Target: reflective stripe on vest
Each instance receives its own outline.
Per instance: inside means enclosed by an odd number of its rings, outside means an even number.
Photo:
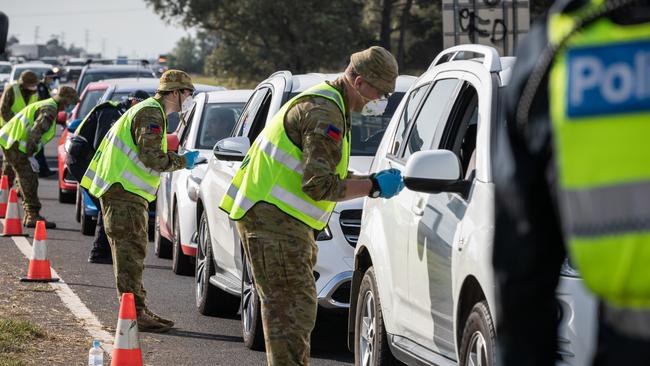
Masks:
[[[33,93],[30,97],[27,102],[24,99],[20,90],[18,83],[12,83],[11,87],[13,91],[14,96],[14,100],[12,105],[10,109],[14,115],[18,113],[28,105],[38,101],[38,93]],[[6,121],[0,115],[0,126],[4,125]]]
[[[588,287],[611,303],[623,306],[650,307],[650,301],[650,176],[650,145],[646,142],[650,132],[650,23],[620,26],[607,19],[600,19],[571,36],[566,47],[557,54],[549,74],[549,93],[558,177],[558,196],[564,236],[574,262]],[[604,3],[598,0],[571,14],[554,14],[549,19],[549,39],[556,43],[565,38],[581,15]]]
[[[30,132],[33,128],[37,112],[44,106],[49,106],[57,109],[57,103],[51,98],[44,100],[33,103],[24,108],[19,112],[15,114],[13,118],[0,128],[0,146],[6,150],[12,147],[15,142],[19,142],[19,151],[26,153],[27,140]],[[37,146],[36,153],[48,142],[53,138],[56,130],[56,123],[52,122],[51,126],[46,132],[42,134]]]
[[[125,190],[143,197],[150,202],[155,199],[160,180],[160,173],[147,167],[139,158],[139,149],[133,141],[131,130],[133,119],[140,110],[147,107],[158,108],[165,117],[164,111],[159,103],[153,98],[148,98],[125,112],[112,126],[102,141],[89,166],[81,182],[81,186],[88,189],[89,193],[96,197],[101,197],[114,183],[120,183]],[[167,152],[167,140],[162,138],[162,152]],[[163,135],[166,135],[166,119],[163,128]]]
[[[277,112],[252,145],[221,202],[220,207],[228,213],[232,219],[237,220],[243,217],[247,211],[253,207],[256,202],[263,201],[273,204],[283,211],[317,230],[321,230],[326,226],[332,211],[336,203],[331,201],[314,201],[302,191],[302,177],[303,173],[302,152],[288,137],[284,129],[284,119],[288,110],[305,96],[321,96],[336,104],[345,119],[345,105],[342,97],[337,90],[326,83],[322,83],[300,94],[289,101]],[[336,172],[342,180],[346,178],[350,152],[350,140],[349,131],[344,131],[341,161],[337,164]]]

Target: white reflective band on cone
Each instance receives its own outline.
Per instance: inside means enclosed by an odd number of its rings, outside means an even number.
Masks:
[[[44,240],[35,240],[33,241],[32,252],[32,260],[46,260],[47,258],[47,249],[46,244]]]
[[[114,345],[114,349],[123,349],[127,350],[139,348],[138,333],[138,328],[136,320],[128,319],[118,319],[118,323],[117,325]]]
[[[7,212],[5,218],[8,219],[19,219],[19,215],[17,203],[10,202],[8,205]]]
[[[7,203],[8,199],[7,192],[6,190],[0,190],[0,203]]]

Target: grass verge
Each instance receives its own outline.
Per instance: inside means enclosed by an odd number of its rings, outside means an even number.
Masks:
[[[0,366],[21,366],[26,364],[19,356],[28,352],[32,346],[32,342],[37,339],[41,339],[46,337],[46,333],[37,325],[27,320],[16,320],[0,318]]]

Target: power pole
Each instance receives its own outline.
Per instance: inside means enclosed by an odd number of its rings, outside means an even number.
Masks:
[[[39,33],[39,26],[37,26],[35,27],[34,40],[34,44],[37,44],[38,43]]]
[[[107,56],[105,55],[106,49],[106,38],[102,38],[101,56],[101,57],[105,58]]]
[[[85,31],[85,49],[86,53],[89,53],[89,48],[88,50],[89,44],[89,31],[87,28]]]

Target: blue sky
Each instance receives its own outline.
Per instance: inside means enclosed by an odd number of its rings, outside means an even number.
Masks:
[[[135,58],[151,58],[172,50],[177,40],[191,32],[176,24],[168,25],[150,8],[146,6],[143,0],[112,0],[108,1],[88,0],[0,0],[0,8],[9,18],[9,35],[15,35],[22,44],[33,44],[36,35],[38,35],[38,43],[45,43],[54,34],[62,35],[66,45],[73,43],[77,46],[86,47],[86,33],[88,36],[88,51],[94,53],[105,51],[104,57],[115,57],[119,54]]]

